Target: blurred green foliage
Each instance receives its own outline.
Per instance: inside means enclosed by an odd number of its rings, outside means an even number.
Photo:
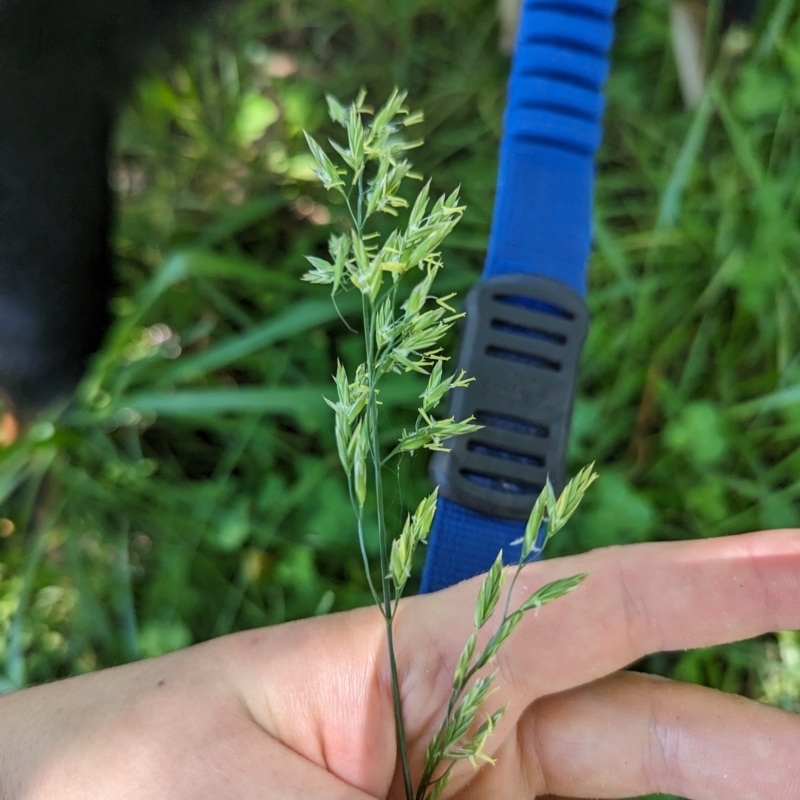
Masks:
[[[468,209],[446,252],[446,288],[465,291],[478,277],[489,231],[508,62],[498,51],[494,0],[249,0],[197,36],[179,61],[162,57],[136,91],[120,127],[112,174],[121,210],[116,236],[120,285],[114,327],[73,404],[0,453],[0,690],[175,649],[229,631],[357,606],[369,600],[327,408],[322,401],[339,356],[350,366],[360,359],[346,323],[356,309],[346,297],[337,311],[299,282],[307,254],[322,251],[331,224],[344,216],[313,178],[301,131],[324,138],[332,129],[325,113],[324,92],[348,99],[363,85],[378,99],[399,84],[425,113],[425,147],[413,153],[418,167],[444,192],[460,184]],[[719,45],[706,99],[695,113],[682,108],[668,35],[668,9],[660,0],[621,1],[597,185],[595,248],[590,271],[591,331],[585,349],[569,459],[573,468],[596,459],[602,476],[551,556],[616,543],[715,536],[798,523],[800,404],[800,18],[793,2],[766,3],[751,35],[737,32]],[[678,677],[787,703],[797,688],[796,640],[653,657],[647,667]],[[396,479],[396,518],[426,487],[425,464],[416,459]],[[401,380],[386,390],[385,414],[413,412],[418,385]]]

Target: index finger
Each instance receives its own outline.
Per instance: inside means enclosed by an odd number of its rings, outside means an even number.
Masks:
[[[497,661],[506,700],[527,705],[539,697],[579,686],[616,671],[652,652],[709,646],[749,638],[771,631],[800,627],[800,530],[781,530],[742,535],[722,539],[612,547],[577,556],[526,566],[516,586],[512,609],[544,583],[588,571],[589,577],[571,594],[526,615],[510,641],[500,651]],[[421,709],[437,708],[450,691],[454,665],[472,629],[473,610],[481,578],[476,578],[439,593],[411,599],[403,611],[416,621],[413,626],[399,625],[397,650],[404,662],[400,668]]]

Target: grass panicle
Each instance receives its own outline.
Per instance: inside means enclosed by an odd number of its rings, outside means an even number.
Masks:
[[[350,230],[329,238],[329,260],[307,255],[312,268],[302,278],[311,283],[329,285],[334,302],[339,293],[354,291],[361,295],[364,362],[357,367],[353,382],[340,362],[335,377],[337,401],[325,400],[334,412],[334,430],[339,458],[345,473],[357,521],[362,559],[369,574],[370,558],[363,523],[372,474],[372,493],[378,525],[380,590],[370,582],[373,597],[385,620],[391,667],[398,747],[407,800],[436,798],[444,791],[456,762],[493,763],[484,748],[504,710],[497,710],[475,728],[477,717],[492,690],[495,673],[477,678],[477,672],[490,663],[529,609],[536,608],[573,590],[585,576],[577,576],[546,587],[509,613],[510,594],[501,620],[484,650],[476,657],[477,634],[495,616],[508,573],[501,551],[482,583],[475,606],[475,630],[469,638],[456,667],[449,706],[440,731],[430,745],[421,781],[414,787],[404,729],[392,632],[396,609],[410,577],[416,548],[427,539],[436,510],[438,488],[422,499],[413,514],[408,515],[399,536],[389,541],[385,522],[383,470],[394,458],[424,450],[447,451],[449,439],[481,429],[472,419],[437,418],[432,414],[450,390],[466,387],[472,379],[462,370],[445,377],[442,340],[460,317],[448,303],[454,295],[436,296],[433,285],[444,265],[440,248],[463,215],[458,189],[431,204],[430,182],[424,183],[411,206],[400,192],[405,179],[418,178],[403,153],[421,142],[406,143],[400,134],[409,125],[423,121],[422,114],[410,114],[405,104],[406,94],[395,89],[385,104],[373,114],[363,93],[348,107],[330,95],[327,99],[330,118],[346,131],[346,144],[329,140],[339,164],[309,135],[305,134],[315,165],[315,173],[327,191],[337,193],[350,213]],[[421,373],[427,377],[413,430],[404,428],[394,446],[385,454],[378,431],[381,382],[388,374]],[[534,548],[542,524],[546,519],[548,539],[565,525],[596,475],[590,466],[579,473],[557,500],[549,482],[534,508],[511,588]],[[385,234],[373,218],[386,214],[405,223]],[[401,282],[409,277],[413,285],[402,301]]]

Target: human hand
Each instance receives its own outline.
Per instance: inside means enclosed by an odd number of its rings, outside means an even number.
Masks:
[[[649,653],[711,645],[800,626],[800,531],[778,531],[716,540],[610,548],[526,567],[517,585],[521,596],[551,580],[585,571],[591,574],[575,592],[527,616],[500,653],[492,707],[510,706],[486,750],[498,763],[475,770],[462,763],[444,796],[456,800],[574,797],[612,798],[665,791],[700,800],[786,800],[800,798],[800,717],[735,696],[618,670]],[[401,799],[383,621],[375,609],[362,610],[229,636],[167,656],[0,697],[0,796],[5,800],[290,800]],[[472,613],[479,582],[477,578],[441,593],[404,600],[396,624],[396,644],[412,769],[419,775],[426,745],[436,730],[448,698],[454,663],[472,627]]]

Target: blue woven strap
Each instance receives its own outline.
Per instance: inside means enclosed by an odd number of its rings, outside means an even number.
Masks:
[[[585,274],[591,242],[591,218],[595,154],[601,138],[602,90],[608,71],[608,55],[613,37],[613,16],[617,0],[528,0],[524,6],[509,87],[492,230],[483,278],[516,273],[531,274],[556,280],[585,295]],[[517,562],[519,551],[512,543],[523,535],[525,521],[489,516],[441,497],[431,534],[421,591],[432,592],[487,571],[502,548],[507,563]]]

